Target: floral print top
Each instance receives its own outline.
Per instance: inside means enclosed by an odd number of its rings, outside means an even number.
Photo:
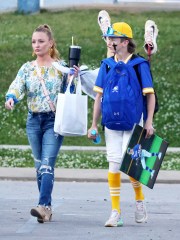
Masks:
[[[22,66],[19,70],[15,79],[11,84],[5,98],[13,97],[15,104],[23,98],[26,93],[27,96],[28,111],[32,112],[50,112],[51,109],[45,96],[43,90],[40,80],[38,77],[37,70],[33,60],[22,65]],[[44,80],[46,88],[49,93],[50,98],[55,107],[56,105],[58,93],[63,91],[63,84],[66,83],[67,78],[67,74],[62,73],[56,69],[52,66],[48,67],[47,66],[39,67],[41,75]],[[60,64],[64,66],[66,64],[62,61],[59,61],[59,65]]]

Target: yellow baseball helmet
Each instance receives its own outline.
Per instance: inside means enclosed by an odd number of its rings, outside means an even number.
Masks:
[[[102,36],[104,37],[122,37],[133,38],[133,35],[131,27],[126,23],[124,22],[116,22],[118,23],[114,23],[111,27],[108,28],[107,33]]]

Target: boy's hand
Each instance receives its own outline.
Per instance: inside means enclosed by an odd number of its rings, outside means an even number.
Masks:
[[[154,134],[155,130],[153,127],[152,123],[150,123],[146,122],[145,125],[145,127],[144,127],[146,130],[146,134],[145,138],[149,138]]]
[[[98,134],[98,129],[94,127],[91,127],[88,131],[88,138],[91,139],[95,139]],[[92,130],[95,130],[96,131],[96,135],[92,135]]]

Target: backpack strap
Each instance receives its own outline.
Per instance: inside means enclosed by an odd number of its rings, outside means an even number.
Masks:
[[[127,65],[134,67],[136,65],[140,64],[144,62],[148,62],[147,63],[149,62],[145,59],[141,57],[136,57],[134,58],[127,63]]]
[[[111,68],[115,66],[117,64],[112,57],[108,58],[104,59],[103,58],[102,63],[104,63],[110,67]]]
[[[128,62],[128,65],[133,67],[136,73],[139,83],[142,89],[142,84],[141,77],[139,72],[138,65],[144,62],[148,62],[147,63],[149,62],[144,58],[140,56],[136,55],[134,55],[133,59]]]
[[[148,62],[147,63],[149,62],[144,58],[140,56],[136,55],[132,55],[134,56],[132,60],[131,60],[126,64],[133,67],[135,71],[141,87],[142,88],[141,78],[138,70],[138,65],[144,62]],[[114,61],[113,57],[109,57],[111,58],[106,58],[102,60],[103,61],[101,62],[106,64],[106,68],[107,72],[108,73],[110,69],[114,67],[114,66],[118,63]]]
[[[104,59],[100,62],[103,63],[106,65],[106,72],[108,75],[110,71],[114,66],[115,68],[116,63],[117,64],[114,60],[113,57],[108,58]]]
[[[145,59],[141,57],[138,56],[134,58],[127,63],[127,65],[132,66],[132,67],[139,64],[143,62],[147,62],[147,63],[149,62]],[[104,63],[110,67],[110,68],[114,67],[117,63],[117,61],[116,63],[112,57],[108,58],[107,58],[103,60],[102,59],[102,63]]]
[[[149,65],[150,72],[152,79],[153,82],[153,76],[151,70],[149,61],[144,58],[143,57],[138,55],[134,55],[134,57],[129,63],[131,64],[132,62],[132,66],[133,66],[137,76],[139,83],[142,89],[142,82],[138,67],[138,63],[139,64],[143,62],[147,62]],[[159,106],[158,99],[155,89],[154,88],[155,100],[155,107],[154,114],[159,110]]]

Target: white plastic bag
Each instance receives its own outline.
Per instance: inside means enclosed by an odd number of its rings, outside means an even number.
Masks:
[[[99,68],[93,70],[89,70],[88,67],[89,66],[83,65],[80,66],[80,71],[81,87],[83,92],[92,98],[95,99],[96,93],[97,92],[93,91],[93,87],[94,87],[97,76],[98,76]],[[58,70],[64,73],[70,73],[70,68],[62,66],[59,62],[53,62],[52,65]]]
[[[54,127],[54,131],[59,134],[63,136],[82,136],[87,134],[87,122],[88,106],[87,95],[82,95],[81,88],[81,81],[79,76],[78,75],[78,80],[76,88],[76,93],[71,94],[70,91],[70,86],[73,78],[72,76],[70,80],[65,93],[64,94],[60,93],[58,95],[55,120]]]
[[[80,72],[80,76],[82,87],[82,91],[88,95],[92,98],[95,99],[96,93],[97,92],[93,91],[93,87],[94,87],[97,76],[98,76],[99,68],[98,69],[92,70],[83,70]]]

